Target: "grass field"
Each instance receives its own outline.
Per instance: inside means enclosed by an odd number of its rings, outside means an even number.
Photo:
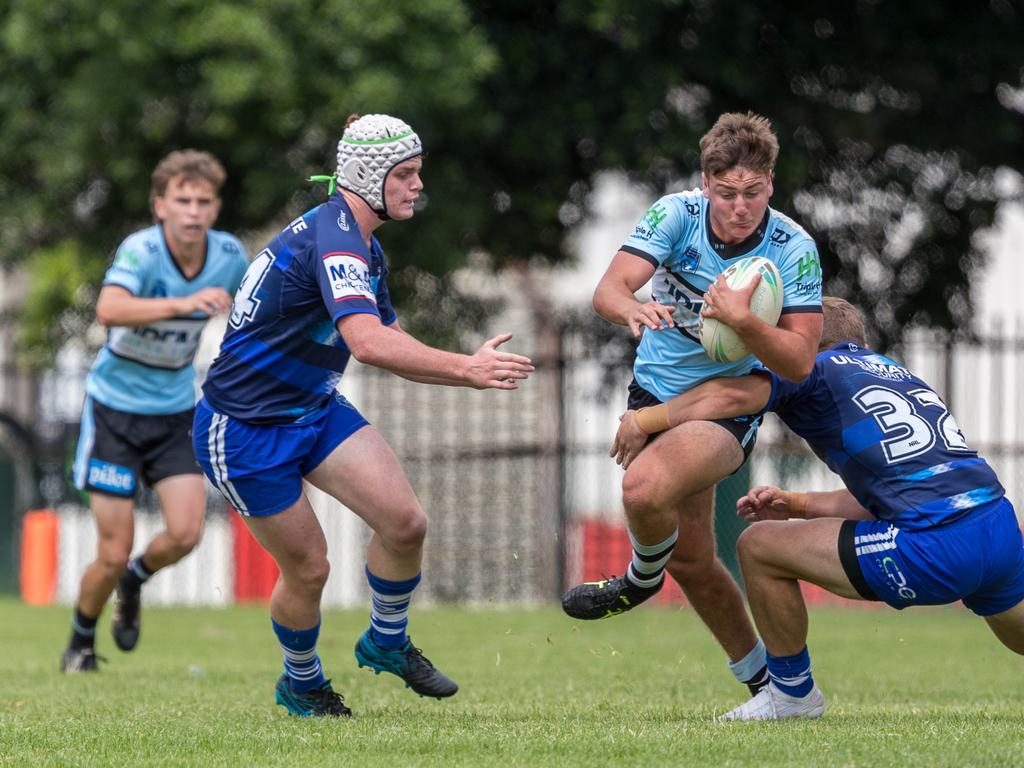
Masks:
[[[351,649],[366,620],[366,611],[325,613],[320,647],[326,670],[357,715],[353,721],[311,721],[287,717],[272,699],[281,660],[263,606],[223,610],[147,609],[141,646],[133,654],[118,653],[109,637],[106,614],[100,626],[99,651],[111,659],[99,675],[62,676],[56,666],[68,632],[68,608],[32,608],[0,599],[0,765],[223,766],[808,766],[1018,766],[1024,764],[1024,660],[999,646],[982,622],[960,608],[895,612],[879,610],[818,610],[811,615],[811,650],[817,678],[831,705],[822,721],[718,725],[712,717],[744,699],[744,690],[732,680],[714,643],[690,610],[649,607],[616,619],[590,623],[568,621],[555,607],[533,610],[426,608],[412,612],[413,638],[463,688],[445,703],[414,696],[396,678],[356,669]]]

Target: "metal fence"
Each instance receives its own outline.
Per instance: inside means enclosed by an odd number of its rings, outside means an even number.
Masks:
[[[525,603],[554,599],[566,584],[600,569],[619,573],[626,564],[620,490],[622,472],[606,454],[624,404],[630,362],[616,355],[602,358],[584,332],[566,331],[539,356],[537,373],[517,392],[486,391],[418,385],[376,369],[354,365],[344,378],[343,391],[384,435],[394,449],[430,519],[420,600],[474,603]],[[83,500],[68,481],[82,391],[81,357],[29,384],[8,370],[2,384],[16,387],[27,400],[17,411],[6,396],[8,429],[0,428],[0,589],[11,590],[16,585],[18,518],[28,507],[42,505],[61,509],[75,522],[80,552],[67,554],[67,562],[80,564],[90,544]],[[1024,415],[1017,392],[1024,379],[1024,337],[983,339],[972,343],[950,341],[938,334],[914,334],[896,355],[943,394],[971,443],[996,467],[1012,501],[1020,500],[1024,475]],[[734,542],[744,524],[732,512],[735,499],[753,484],[770,483],[801,489],[838,488],[839,482],[773,417],[767,418],[748,466],[719,486],[716,527],[722,557],[734,567]],[[352,605],[365,599],[361,558],[370,532],[338,506],[317,498],[332,554],[331,603]],[[228,513],[216,492],[210,494],[210,520],[222,520]],[[155,516],[152,494],[142,493],[139,515]],[[220,540],[227,538],[223,525],[212,525]],[[164,602],[176,602],[171,580]],[[215,557],[219,574],[229,554]],[[193,582],[205,583],[201,572]]]

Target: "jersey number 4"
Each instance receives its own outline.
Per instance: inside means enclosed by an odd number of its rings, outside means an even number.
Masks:
[[[886,437],[880,443],[889,464],[917,456],[931,449],[938,435],[950,451],[970,451],[969,447],[957,423],[945,405],[935,392],[924,388],[913,390],[905,394],[885,387],[874,385],[860,390],[853,396],[853,400],[862,411],[874,418]]]
[[[251,262],[236,292],[229,320],[231,327],[239,328],[252,320],[259,308],[261,301],[257,295],[275,259],[274,254],[268,249],[263,249]]]

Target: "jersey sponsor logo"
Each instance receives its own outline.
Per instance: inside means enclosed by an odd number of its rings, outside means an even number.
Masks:
[[[124,250],[117,253],[113,262],[112,266],[119,269],[123,269],[127,271],[131,271],[139,269],[140,265],[139,255],[133,250]]]
[[[907,586],[908,582],[905,576],[894,559],[889,556],[885,556],[881,561],[882,568],[887,578],[895,588],[897,593],[901,599],[908,600],[914,600],[917,596],[915,591]]]
[[[132,471],[124,467],[92,458],[89,463],[87,484],[97,489],[109,491],[121,494],[133,492],[135,485],[135,476]]]
[[[684,202],[684,206],[688,214],[693,217],[697,217],[700,212],[700,208],[699,204],[695,203]]]
[[[340,210],[337,222],[338,227],[343,231],[349,231],[350,227],[348,223],[346,214],[344,210]]]
[[[159,245],[155,242],[148,239],[145,243],[145,247],[148,253],[155,256],[159,254],[160,250]]]
[[[667,212],[664,206],[659,203],[655,203],[647,212],[644,216],[643,221],[646,222],[653,233],[667,216]]]
[[[797,274],[794,292],[799,296],[814,295],[820,293],[822,285],[820,261],[816,253],[807,250],[799,259],[797,265]]]
[[[655,232],[642,223],[637,224],[631,236],[632,239],[638,240],[649,241]]]
[[[793,235],[777,228],[771,233],[770,242],[773,245],[781,246],[786,244],[792,239]]]
[[[807,280],[821,280],[821,271],[819,258],[815,253],[808,251],[803,254],[798,261],[797,268],[797,280],[801,282]]]
[[[327,272],[335,302],[358,298],[367,299],[375,303],[376,299],[371,282],[371,278],[367,262],[361,257],[356,254],[343,252],[336,252],[323,257],[324,268]]]
[[[155,281],[152,290],[152,297],[167,297],[167,289],[166,285],[164,281],[160,279]]]
[[[870,374],[879,378],[894,381],[904,381],[909,380],[913,377],[910,371],[889,361],[885,362],[877,362],[857,357],[852,357],[845,355],[834,355],[828,360],[836,365],[855,365]]]
[[[701,254],[694,246],[688,246],[683,253],[680,259],[679,266],[684,271],[696,271],[700,262]]]
[[[176,318],[134,327],[115,327],[111,329],[107,343],[109,350],[119,357],[135,361],[151,367],[178,370],[190,364],[194,358],[206,319]]]

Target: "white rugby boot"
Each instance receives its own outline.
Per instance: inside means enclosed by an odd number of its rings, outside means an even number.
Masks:
[[[826,707],[825,697],[816,685],[805,697],[793,697],[779,690],[773,682],[768,684],[757,695],[730,711],[718,717],[718,721],[748,721],[777,720],[801,717],[810,718],[818,718],[824,714]]]

